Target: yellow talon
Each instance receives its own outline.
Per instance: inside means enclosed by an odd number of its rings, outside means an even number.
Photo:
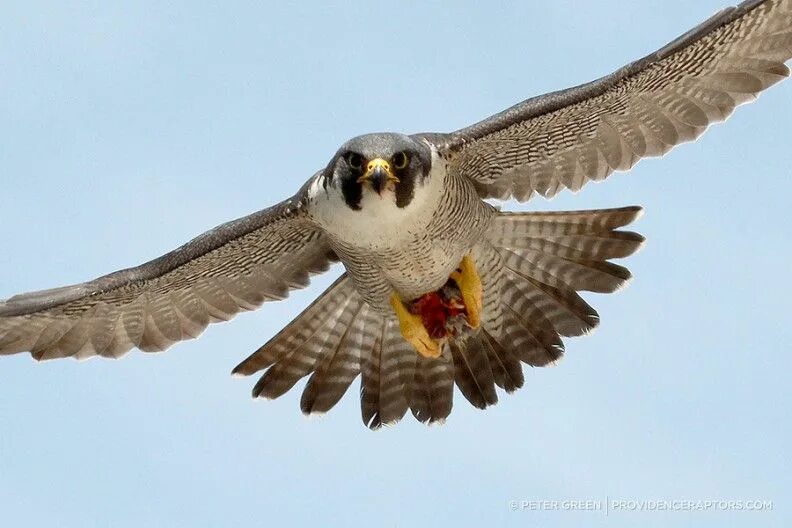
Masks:
[[[410,313],[395,291],[391,296],[390,302],[396,314],[400,324],[400,329],[403,336],[408,342],[412,344],[421,355],[428,358],[438,358],[441,354],[441,348],[439,343],[430,337],[426,329],[420,316]]]
[[[459,288],[464,302],[466,306],[468,321],[472,328],[477,328],[480,326],[482,305],[482,284],[474,263],[472,258],[468,255],[463,257],[458,270],[454,271],[450,276],[457,284]]]

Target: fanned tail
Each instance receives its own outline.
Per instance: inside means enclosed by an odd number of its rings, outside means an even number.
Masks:
[[[473,252],[484,289],[484,313],[481,330],[468,339],[450,344],[456,383],[467,400],[478,409],[498,402],[493,383],[509,392],[520,388],[524,381],[521,362],[533,366],[544,366],[559,360],[565,351],[562,338],[587,334],[599,324],[599,314],[576,292],[585,291],[608,293],[616,291],[631,278],[629,270],[609,261],[629,256],[639,248],[645,239],[639,234],[618,229],[635,220],[641,213],[639,206],[615,209],[544,213],[499,213],[493,222],[486,241],[474,248]]]
[[[522,363],[539,367],[555,362],[565,353],[562,338],[589,333],[599,322],[599,315],[576,293],[581,290],[604,293],[616,291],[630,278],[630,272],[609,260],[628,256],[639,248],[644,238],[635,233],[618,230],[640,216],[640,207],[553,213],[498,213],[485,239],[471,250],[483,287],[483,303],[480,329],[447,343],[438,359],[424,358],[402,337],[394,315],[378,313],[364,302],[345,273],[283,330],[234,369],[235,373],[247,375],[266,369],[252,391],[255,397],[277,398],[293,387],[299,380],[310,375],[300,403],[304,413],[327,413],[340,399],[359,373],[362,422],[373,429],[400,421],[409,408],[415,418],[424,423],[442,423],[452,411],[454,383],[473,406],[482,409],[499,401],[495,386],[509,393],[524,385]]]

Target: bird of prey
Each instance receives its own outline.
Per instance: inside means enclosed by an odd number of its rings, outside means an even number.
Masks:
[[[792,0],[751,0],[727,9],[653,53],[593,82],[526,100],[480,122],[452,133],[372,133],[349,140],[288,200],[216,228],[155,260],[80,284],[14,296],[0,304],[0,355],[29,351],[35,359],[100,356],[115,359],[133,348],[149,352],[164,350],[176,342],[197,337],[212,322],[223,321],[307,285],[310,276],[339,261],[346,271],[292,322],[233,370],[244,376],[265,370],[253,389],[254,396],[277,398],[310,374],[301,399],[302,412],[318,413],[330,410],[360,374],[363,423],[372,428],[397,422],[410,410],[419,421],[430,423],[445,420],[451,411],[455,383],[469,402],[480,409],[497,402],[496,385],[509,393],[523,386],[522,363],[540,367],[558,361],[564,350],[561,337],[586,334],[600,322],[597,313],[576,292],[614,292],[631,277],[627,269],[610,261],[629,256],[641,246],[644,237],[623,229],[640,215],[640,208],[541,213],[502,212],[487,199],[527,200],[538,194],[548,199],[566,188],[574,192],[617,171],[628,171],[640,158],[658,156],[702,134],[711,123],[725,120],[737,106],[790,75],[786,63],[792,56]]]

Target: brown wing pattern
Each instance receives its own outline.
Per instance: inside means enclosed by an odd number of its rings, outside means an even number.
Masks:
[[[100,356],[116,358],[135,347],[145,351],[161,351],[179,341],[197,337],[209,323],[227,320],[240,311],[254,309],[264,302],[285,297],[290,289],[307,286],[310,274],[324,271],[334,257],[323,235],[307,221],[298,195],[273,207],[215,228],[168,254],[137,267],[116,272],[87,283],[16,296],[0,304],[0,355],[28,351],[37,359]]]
[[[792,0],[750,0],[720,13],[658,51],[594,82],[530,99],[472,126],[448,135],[425,135],[449,153],[456,170],[473,180],[482,197],[528,199],[535,193],[551,198],[565,187],[575,192],[588,182],[602,180],[614,171],[630,169],[641,158],[662,155],[676,145],[695,139],[711,124],[726,119],[738,105],[753,100],[758,93],[788,76],[790,71],[784,63],[792,57]]]

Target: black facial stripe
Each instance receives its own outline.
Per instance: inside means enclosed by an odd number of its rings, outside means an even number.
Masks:
[[[350,208],[354,210],[360,210],[361,208],[360,204],[362,196],[362,184],[357,182],[356,178],[344,178],[341,183],[341,189],[345,201]]]
[[[399,174],[400,181],[395,186],[395,190],[396,204],[398,208],[404,208],[412,201],[414,193],[415,181],[415,174],[408,172],[410,168],[409,167],[405,170],[403,175]]]

